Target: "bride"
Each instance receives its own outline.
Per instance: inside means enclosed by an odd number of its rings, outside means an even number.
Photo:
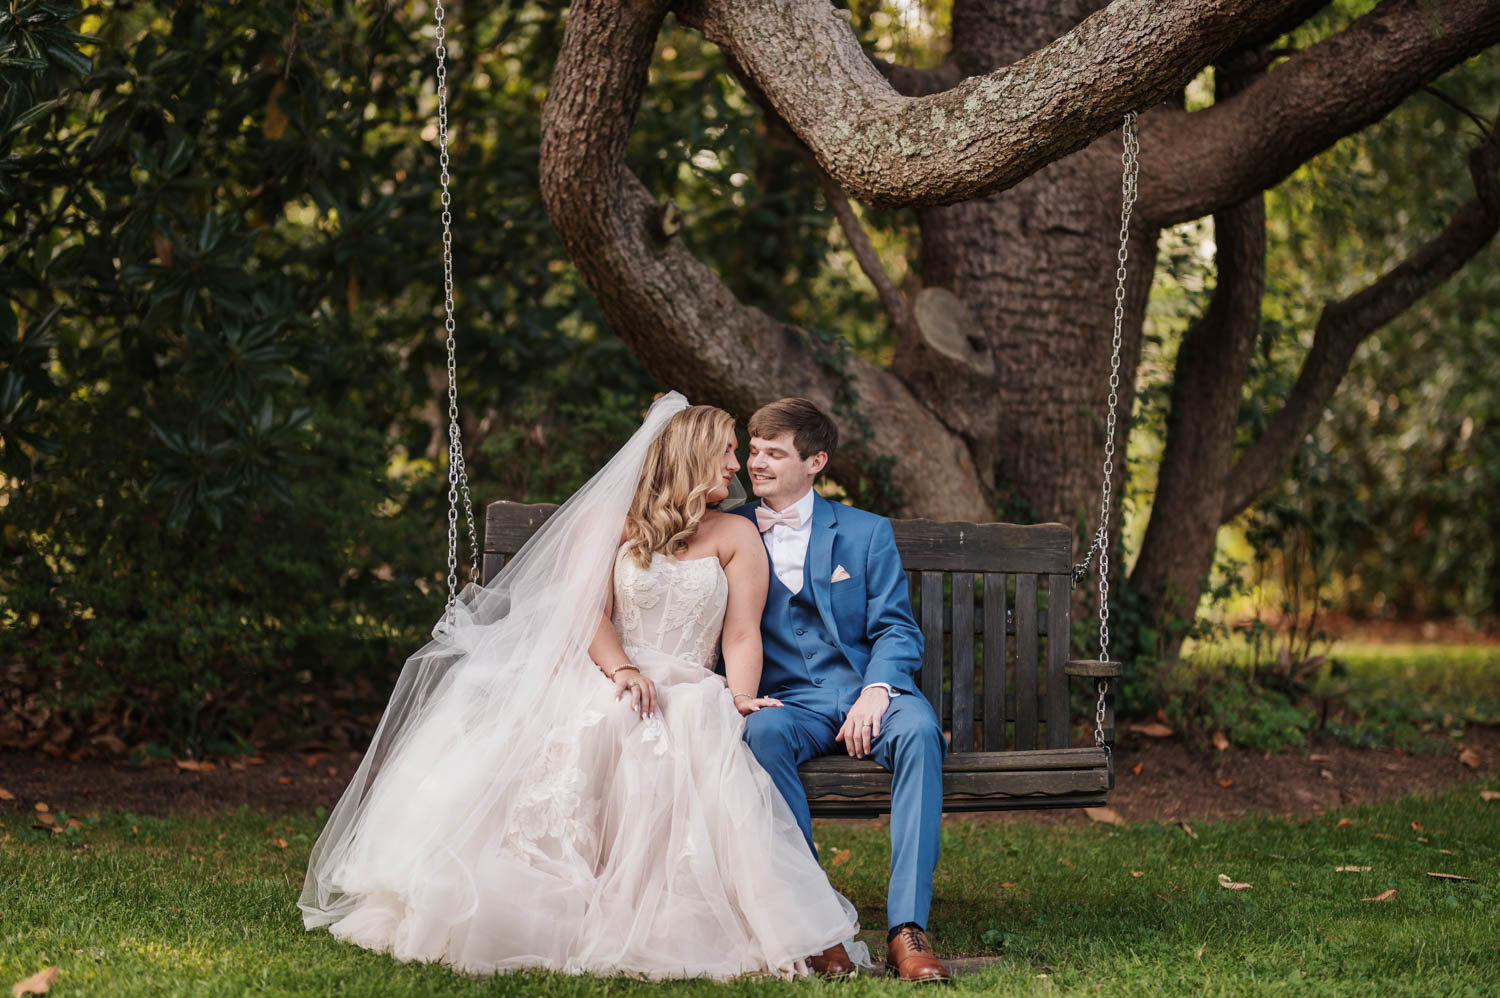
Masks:
[[[856,914],[812,858],[788,807],[742,739],[744,715],[781,704],[756,695],[761,667],[760,618],[769,580],[765,550],[752,522],[707,508],[728,497],[738,467],[731,415],[669,393],[652,406],[641,427],[613,459],[552,516],[492,583],[468,588],[428,644],[407,661],[369,750],[313,849],[299,905],[306,925],[403,960],[439,960],[471,973],[534,968],[661,977],[807,974],[807,958],[855,936]],[[725,678],[711,671],[722,642]]]

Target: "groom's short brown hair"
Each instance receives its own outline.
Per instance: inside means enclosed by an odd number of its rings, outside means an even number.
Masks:
[[[763,406],[754,413],[748,423],[748,431],[753,436],[768,440],[791,432],[799,458],[805,459],[821,452],[827,453],[831,459],[838,443],[838,432],[831,418],[810,400],[798,397],[781,399]]]

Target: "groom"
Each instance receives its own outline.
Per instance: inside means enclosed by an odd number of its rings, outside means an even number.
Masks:
[[[772,571],[762,625],[764,663],[759,694],[780,699],[784,705],[748,714],[745,739],[790,806],[811,848],[810,810],[796,767],[815,756],[843,751],[856,758],[870,757],[893,774],[887,965],[905,981],[946,981],[947,969],[935,958],[925,933],[938,854],[945,741],[934,710],[915,685],[924,645],[910,608],[906,580],[889,521],[877,515],[823,499],[811,487],[837,445],[837,432],[830,418],[807,399],[787,398],[766,405],[751,416],[747,468],[756,499],[736,511],[758,523]],[[817,973],[841,977],[854,969],[843,946],[835,946],[809,961]]]

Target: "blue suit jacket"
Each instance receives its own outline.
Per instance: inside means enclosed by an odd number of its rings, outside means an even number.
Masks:
[[[924,640],[911,612],[908,585],[890,523],[885,517],[815,496],[806,567],[815,603],[825,626],[852,667],[862,676],[865,684],[882,682],[905,694],[919,694],[915,679],[921,664]],[[752,520],[760,500],[754,500],[733,511]],[[842,566],[850,577],[837,583],[830,582],[835,567]]]

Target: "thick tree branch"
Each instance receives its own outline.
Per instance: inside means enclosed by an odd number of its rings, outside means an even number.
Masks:
[[[1500,42],[1500,0],[1386,0],[1371,13],[1354,21],[1348,28],[1300,52],[1231,99],[1194,113],[1162,108],[1143,116],[1139,213],[1163,227],[1201,217],[1277,184],[1298,166],[1338,140],[1382,118],[1406,96],[1465,59]]]
[[[1314,428],[1360,343],[1451,276],[1491,241],[1500,225],[1500,125],[1491,130],[1487,143],[1470,154],[1470,169],[1477,195],[1460,207],[1444,231],[1365,290],[1325,307],[1318,321],[1313,342],[1289,397],[1263,434],[1241,456],[1231,469],[1220,519],[1226,523],[1272,486],[1283,472],[1303,438]]]
[[[892,483],[912,509],[934,517],[969,520],[986,516],[990,505],[968,450],[893,376],[851,356],[836,356],[801,331],[740,303],[718,277],[692,255],[681,237],[665,238],[654,221],[658,205],[624,163],[625,146],[646,81],[654,43],[668,8],[667,0],[577,0],[573,3],[542,118],[541,193],[554,226],[614,329],[658,379],[697,400],[720,405],[742,417],[777,396],[799,394],[814,399],[833,413],[848,444],[836,455],[831,474],[843,484],[853,484],[889,458]],[[859,415],[842,408],[845,397],[858,399]],[[854,421],[863,416],[871,433]]]
[[[677,16],[721,47],[745,71],[826,170],[853,196],[873,205],[943,204],[1004,190],[1116,127],[1124,111],[1154,105],[1185,84],[1199,69],[1246,34],[1290,9],[1297,0],[1117,0],[1050,44],[999,70],[967,79],[939,95],[903,98],[869,61],[850,28],[825,0],[678,0]]]

